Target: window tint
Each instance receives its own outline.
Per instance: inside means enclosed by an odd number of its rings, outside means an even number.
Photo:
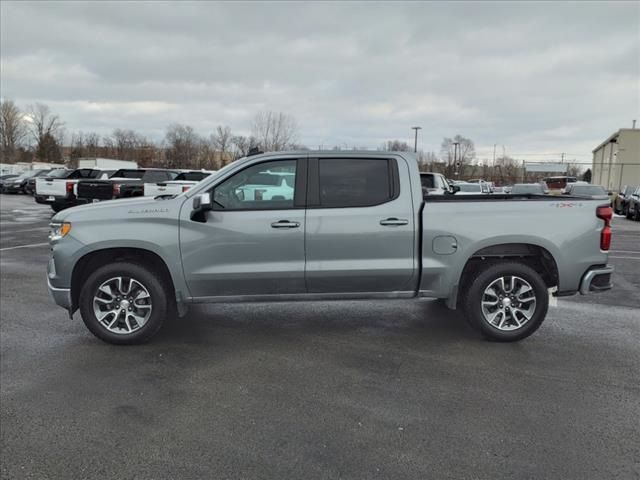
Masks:
[[[237,173],[215,188],[213,198],[217,207],[227,210],[286,209],[294,207],[296,160],[283,160],[267,162],[251,166]]]
[[[385,159],[319,159],[319,173],[320,207],[359,207],[377,205],[392,199],[392,186],[389,161]]]
[[[434,181],[434,175],[427,174],[423,174],[420,176],[422,187],[425,188],[435,188]]]
[[[114,175],[112,176],[115,178],[121,178],[140,179],[142,178],[145,172],[145,170],[125,170],[121,169],[121,170],[116,171]]]
[[[166,181],[171,179],[176,175],[171,172],[150,170],[146,172],[142,177],[144,181],[150,183],[161,182]]]
[[[188,181],[200,181],[211,174],[207,172],[182,172],[175,177],[175,180]]]

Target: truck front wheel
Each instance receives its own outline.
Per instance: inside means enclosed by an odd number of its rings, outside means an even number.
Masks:
[[[521,340],[534,333],[542,324],[548,309],[548,293],[547,288],[540,274],[527,265],[515,262],[501,262],[492,265],[484,270],[476,269],[467,285],[466,294],[463,299],[463,307],[470,324],[488,339],[506,342]]]
[[[106,342],[114,344],[134,344],[146,342],[159,330],[167,314],[167,293],[161,277],[151,270],[135,263],[119,262],[100,267],[91,274],[84,283],[79,298],[79,305],[82,318],[87,328],[97,337]]]

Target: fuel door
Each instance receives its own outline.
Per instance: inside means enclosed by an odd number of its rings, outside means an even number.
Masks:
[[[442,255],[448,255],[452,254],[456,252],[458,247],[456,238],[452,236],[438,236],[433,239],[432,246],[434,253]]]

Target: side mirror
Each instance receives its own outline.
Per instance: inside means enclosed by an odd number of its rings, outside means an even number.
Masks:
[[[193,211],[206,211],[212,209],[212,204],[211,197],[210,193],[204,193],[196,196],[193,200]]]
[[[610,190],[606,193],[609,195],[613,195],[613,191]]]
[[[454,194],[460,191],[460,187],[457,185],[451,185],[451,193]]]

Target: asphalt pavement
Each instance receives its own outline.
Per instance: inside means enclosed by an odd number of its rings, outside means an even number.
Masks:
[[[151,344],[122,348],[100,342],[86,330],[77,313],[73,320],[48,297],[45,278],[47,224],[52,214],[48,207],[35,204],[30,197],[2,195],[0,199],[0,470],[2,479],[198,479],[207,478],[314,479],[319,478],[390,479],[607,479],[640,478],[640,223],[615,218],[611,263],[616,267],[615,290],[597,295],[561,298],[539,331],[525,341],[509,345],[482,341],[460,316],[431,301],[360,301],[198,306],[184,319],[169,321]]]

